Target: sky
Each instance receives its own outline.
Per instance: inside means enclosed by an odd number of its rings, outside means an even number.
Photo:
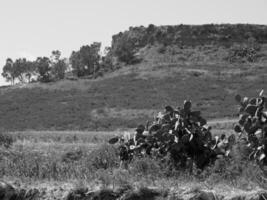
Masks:
[[[1,72],[7,58],[26,58],[32,60],[39,56],[50,56],[52,50],[60,50],[63,57],[69,57],[73,50],[77,50],[83,45],[90,44],[95,41],[101,42],[103,46],[110,46],[112,35],[126,30],[131,26],[146,26],[150,24],[161,25],[194,24],[221,23],[240,23],[267,24],[267,0],[0,0],[0,72]],[[4,79],[0,76],[0,85],[7,84]]]

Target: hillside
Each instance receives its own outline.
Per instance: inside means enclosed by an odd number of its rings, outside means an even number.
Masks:
[[[120,65],[119,69],[94,80],[81,79],[76,81],[64,80],[53,83],[34,83],[20,86],[4,87],[0,89],[0,127],[5,130],[26,130],[30,129],[41,130],[113,130],[119,128],[131,128],[152,118],[155,113],[163,109],[165,105],[181,105],[184,99],[192,99],[194,108],[202,111],[204,116],[209,119],[218,118],[235,117],[237,107],[233,96],[238,93],[254,96],[262,89],[267,90],[267,35],[266,26],[246,25],[247,29],[243,29],[235,25],[227,25],[229,31],[216,27],[216,33],[206,26],[188,27],[184,30],[191,31],[194,35],[181,32],[182,36],[183,47],[172,42],[163,44],[158,39],[156,43],[135,43],[134,54],[142,61],[136,64]],[[256,39],[255,43],[260,46],[255,55],[256,59],[251,62],[247,59],[246,55],[234,62],[230,62],[227,58],[231,49],[230,44],[242,44],[248,39],[241,35],[247,35]],[[119,38],[141,28],[132,29],[113,37],[113,52]],[[228,42],[222,42],[224,39],[217,39],[225,33],[230,34]],[[174,38],[175,34],[168,34],[162,38]],[[166,30],[172,29],[172,32],[177,33],[178,29],[167,27]],[[203,30],[199,36],[195,36],[199,29]],[[143,35],[135,36],[135,38],[143,38]],[[209,33],[215,37],[210,38]],[[208,41],[203,37],[208,36]],[[234,30],[237,34],[232,34]]]
[[[259,43],[263,44],[267,43],[267,25],[241,24],[215,24],[193,25],[186,25],[182,24],[173,26],[156,26],[152,24],[147,27],[142,26],[138,27],[130,27],[128,31],[121,32],[113,36],[112,47],[114,48],[120,40],[127,38],[131,40],[135,40],[134,44],[137,47],[142,47],[148,45],[146,44],[162,43],[166,45],[176,44],[184,46],[194,46],[211,44],[213,45],[215,44],[223,46],[230,46],[234,43],[241,43],[245,42],[250,38],[255,38]]]

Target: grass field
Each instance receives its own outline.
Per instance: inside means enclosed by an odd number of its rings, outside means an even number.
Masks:
[[[3,88],[0,91],[0,129],[13,131],[20,130],[90,130],[94,131],[109,130],[115,130],[119,128],[133,128],[141,123],[145,123],[147,119],[152,119],[154,114],[163,109],[165,105],[180,106],[185,99],[191,99],[195,110],[201,110],[205,118],[212,119],[230,117],[235,117],[237,113],[237,105],[233,98],[238,92],[242,95],[255,96],[262,89],[267,90],[267,71],[265,66],[255,64],[251,65],[198,65],[161,64],[153,65],[143,63],[139,65],[125,67],[118,71],[110,74],[103,78],[95,80],[64,81],[50,84],[32,84],[21,87]]]
[[[115,135],[122,134],[122,131],[106,132],[70,131],[18,131],[8,133],[12,136],[14,141],[13,145],[8,149],[1,147],[0,174],[3,180],[6,180],[20,188],[36,188],[44,193],[44,199],[62,199],[62,196],[66,196],[67,192],[75,188],[87,188],[94,190],[101,188],[108,188],[112,189],[129,185],[139,188],[143,187],[156,188],[164,191],[180,193],[191,190],[211,190],[217,193],[226,195],[241,194],[245,194],[257,191],[266,186],[264,180],[261,179],[262,173],[253,163],[236,163],[229,169],[229,163],[218,163],[215,167],[209,168],[199,174],[196,171],[193,175],[186,171],[174,171],[166,166],[162,166],[159,162],[148,158],[136,159],[131,164],[129,170],[118,169],[119,162],[116,148],[107,144],[107,140]],[[224,133],[231,133],[231,129],[235,120],[225,120],[210,121],[214,135]],[[219,173],[218,169],[225,169]],[[238,170],[234,167],[239,167]]]

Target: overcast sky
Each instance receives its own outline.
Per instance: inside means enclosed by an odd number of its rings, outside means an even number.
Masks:
[[[244,23],[267,24],[267,0],[0,0],[0,71],[1,71],[7,57],[14,58],[25,57],[29,59],[34,59],[38,56],[49,56],[51,51],[57,49],[61,51],[64,57],[69,57],[72,50],[77,50],[80,46],[92,43],[94,41],[99,41],[105,46],[110,45],[112,35],[125,30],[132,26],[136,26],[152,24],[159,25],[192,24],[215,23]],[[4,84],[4,80],[1,76],[0,85]]]

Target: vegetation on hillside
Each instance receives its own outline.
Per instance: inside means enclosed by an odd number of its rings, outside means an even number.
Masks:
[[[19,58],[14,61],[8,57],[3,68],[2,76],[13,84],[16,82],[22,83],[38,81],[43,82],[48,82],[60,80],[65,78],[67,72],[71,72],[74,76],[83,77],[95,78],[103,75],[103,73],[113,71],[125,65],[129,65],[139,63],[143,59],[139,56],[141,48],[160,45],[158,53],[165,53],[167,47],[174,46],[186,52],[187,47],[196,49],[202,46],[212,45],[216,48],[226,48],[228,53],[225,59],[228,63],[239,62],[256,62],[261,57],[267,57],[267,55],[261,52],[261,45],[267,44],[267,26],[260,25],[240,24],[233,25],[229,24],[225,24],[217,25],[213,24],[201,25],[195,25],[157,26],[152,24],[147,27],[130,27],[128,31],[118,33],[112,37],[112,43],[111,47],[107,47],[104,55],[100,55],[101,43],[95,42],[89,45],[84,45],[77,51],[73,51],[69,58],[61,58],[61,52],[57,50],[52,52],[50,58],[45,56],[37,58],[35,61],[29,61],[24,58]],[[190,61],[190,57],[184,56],[184,61]]]
[[[136,70],[137,72],[131,70],[127,71],[123,70],[118,74],[98,80],[62,81],[51,84],[38,84],[15,88],[2,88],[0,95],[0,128],[7,130],[25,130],[29,129],[40,130],[114,130],[118,128],[132,128],[153,116],[153,112],[163,109],[163,105],[180,105],[184,99],[189,99],[196,103],[194,106],[200,110],[208,119],[230,117],[235,117],[234,112],[237,108],[234,102],[233,97],[239,92],[242,96],[246,93],[249,97],[254,96],[258,91],[258,87],[267,91],[266,84],[267,77],[265,67],[238,66],[219,66],[215,65],[207,66],[197,66],[184,68],[183,66],[172,65],[168,66],[163,65],[152,68],[148,71],[142,71],[142,68]]]
[[[9,81],[13,83],[22,82],[33,82],[12,87],[0,88],[0,125],[3,130],[22,130],[31,129],[42,130],[46,129],[67,130],[112,130],[124,127],[130,128],[134,127],[158,110],[162,108],[163,104],[178,105],[185,99],[191,98],[198,108],[205,113],[207,118],[235,117],[232,112],[235,108],[232,97],[236,94],[246,91],[248,95],[254,95],[258,88],[266,90],[266,69],[267,57],[266,26],[252,25],[214,25],[192,26],[186,25],[157,27],[153,25],[146,27],[135,27],[113,36],[111,47],[106,48],[104,55],[100,54],[100,43],[82,46],[79,50],[73,51],[69,59],[62,58],[60,51],[56,50],[48,57],[40,57],[33,61],[20,58],[16,60],[7,59],[2,75]]]
[[[28,82],[29,83],[37,81],[44,82],[48,82],[63,79],[68,68],[67,60],[61,57],[61,52],[57,50],[58,51],[52,51],[52,54],[50,58],[46,57],[39,57],[34,61],[29,61],[24,58],[20,58],[13,61],[12,59],[8,58],[5,65],[4,64],[2,75],[6,80],[11,82],[13,85],[15,81],[19,81],[20,83],[24,83]]]
[[[236,43],[240,45],[246,45],[252,41],[255,43],[266,44],[267,42],[267,26],[243,24],[238,24],[234,25],[228,24],[214,25],[216,24],[198,25],[183,25],[183,24],[175,26],[161,26],[157,27],[152,24],[147,27],[139,26],[141,27],[130,27],[129,31],[122,32],[112,37],[112,45],[111,49],[115,56],[116,56],[122,61],[129,63],[136,62],[136,53],[142,48],[149,45],[152,46],[156,44],[164,45],[159,52],[163,53],[165,47],[173,45],[177,46],[182,49],[189,47],[195,48],[199,46],[210,45],[217,47],[221,47],[231,48]],[[252,59],[248,59],[249,62],[256,61]],[[254,46],[250,46],[254,51]]]

